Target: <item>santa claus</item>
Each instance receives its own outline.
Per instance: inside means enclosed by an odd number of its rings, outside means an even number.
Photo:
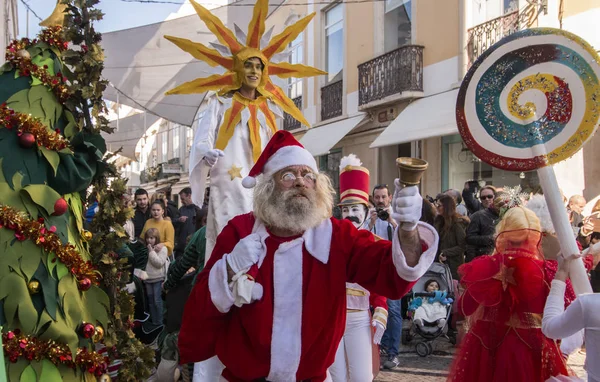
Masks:
[[[370,292],[358,284],[354,283],[346,283],[347,307],[346,328],[336,354],[334,363],[329,369],[333,382],[360,381],[372,381],[379,370],[379,355],[378,346],[386,329],[388,312],[386,298]],[[341,197],[338,205],[341,209],[343,218],[351,221],[357,229],[361,229],[366,221],[369,204],[369,170],[362,166],[362,162],[353,153],[341,159],[339,183]],[[373,318],[370,314],[370,307],[374,308]]]
[[[358,229],[347,220],[337,220],[331,217],[334,191],[327,176],[319,172],[314,158],[287,131],[277,131],[242,184],[250,188],[255,186],[253,212],[233,218],[219,235],[211,258],[202,272],[187,302],[179,338],[180,363],[201,361],[217,355],[225,366],[221,380],[233,382],[246,381],[331,381],[327,374],[345,330],[346,316],[346,281],[358,284],[378,294],[395,299],[401,298],[426,271],[433,261],[437,250],[438,237],[434,228],[420,221],[422,199],[416,187],[397,188],[394,197],[394,218],[400,223],[391,242],[383,240],[376,241],[370,232]]]

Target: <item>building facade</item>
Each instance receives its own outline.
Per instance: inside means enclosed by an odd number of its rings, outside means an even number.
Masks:
[[[3,0],[0,4],[0,43],[4,49],[11,41],[17,38],[19,32],[18,27],[18,11],[17,0]],[[0,57],[0,65],[2,65],[5,61],[4,53]]]

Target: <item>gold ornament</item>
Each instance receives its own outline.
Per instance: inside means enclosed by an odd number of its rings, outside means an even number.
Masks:
[[[97,343],[98,342],[99,342],[103,339],[104,335],[104,329],[99,325],[98,324],[95,328],[95,332],[93,336],[93,341]]]
[[[30,59],[31,57],[30,53],[25,49],[22,49],[17,52],[17,56],[22,58],[25,59]]]
[[[64,12],[66,11],[67,5],[63,4],[58,0],[55,8],[50,16],[38,24],[43,27],[60,26],[64,25],[64,16],[65,18]]]
[[[110,374],[105,374],[99,377],[98,378],[98,382],[110,382],[112,381],[110,376],[108,375]]]
[[[28,289],[30,294],[36,294],[40,291],[41,287],[41,285],[39,281],[35,280],[31,280],[28,284]]]
[[[82,230],[81,235],[84,241],[90,241],[92,239],[93,235],[90,231],[84,230]]]

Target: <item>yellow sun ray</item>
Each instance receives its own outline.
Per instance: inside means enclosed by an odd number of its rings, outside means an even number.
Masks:
[[[268,75],[276,75],[281,78],[287,78],[294,77],[299,78],[310,77],[327,74],[328,73],[319,69],[301,64],[292,64],[285,62],[280,63],[270,63],[268,70]]]
[[[275,134],[277,130],[276,120],[275,117],[274,113],[270,110],[267,103],[266,102],[262,102],[258,104],[259,108],[265,116],[266,122],[272,133]]]
[[[178,86],[177,87],[166,92],[166,95],[179,94],[189,94],[202,93],[208,91],[218,91],[220,92],[229,89],[229,91],[239,88],[241,86],[237,82],[237,76],[233,73],[227,73],[223,75],[217,74],[204,78],[200,78],[190,81]]]
[[[260,130],[260,126],[259,122],[257,118],[257,105],[253,103],[247,106],[250,113],[250,117],[248,121],[248,126],[250,133],[250,139],[252,148],[253,160],[255,162],[257,161],[260,155],[262,150],[261,143]]]
[[[232,57],[223,57],[217,50],[207,47],[201,43],[197,43],[187,39],[165,35],[164,37],[186,52],[190,53],[196,59],[207,62],[210,66],[221,66],[229,70],[233,70],[234,64]]]
[[[264,33],[265,29],[265,22],[268,12],[268,0],[257,0],[256,4],[253,11],[253,16],[249,24],[248,28],[248,32],[246,42],[246,46],[253,48],[260,49],[260,43]]]
[[[243,47],[241,43],[236,38],[233,32],[222,23],[220,19],[215,16],[207,9],[193,0],[190,1],[196,12],[209,29],[218,39],[221,43],[227,45],[233,54],[238,53]]]
[[[228,143],[230,139],[233,135],[235,127],[241,120],[241,112],[247,106],[234,99],[232,102],[232,107],[225,112],[223,124],[220,126],[215,146],[216,149],[224,150]]]
[[[315,15],[314,11],[313,13],[307,16],[293,24],[287,27],[284,31],[272,38],[267,47],[262,51],[265,56],[269,59],[274,55],[284,50],[306,27]]]
[[[269,97],[287,113],[302,124],[306,126],[310,126],[306,120],[303,116],[301,112],[295,105],[291,99],[285,95],[283,91],[269,80],[266,82],[263,92],[264,90],[265,95]]]

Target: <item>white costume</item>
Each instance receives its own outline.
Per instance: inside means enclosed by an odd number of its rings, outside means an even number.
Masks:
[[[192,190],[192,197],[195,204],[202,205],[203,198],[208,176],[210,177],[210,194],[207,219],[205,261],[208,261],[218,235],[230,219],[238,215],[252,211],[252,190],[244,188],[241,183],[243,177],[247,175],[254,163],[250,141],[250,132],[247,126],[250,115],[248,108],[242,111],[241,121],[235,126],[233,134],[224,150],[224,156],[218,159],[215,165],[211,169],[204,159],[207,152],[214,149],[218,130],[222,124],[225,111],[231,107],[232,97],[220,97],[214,96],[210,101],[207,109],[194,134],[194,142],[190,155],[190,182]],[[259,109],[258,120],[260,124],[260,136],[263,150],[273,133],[266,123],[264,114]],[[268,100],[269,108],[278,118],[282,116],[280,109],[273,103]]]
[[[447,312],[446,307],[438,301],[431,303],[428,300],[428,298],[422,298],[422,305],[417,308],[414,313],[413,319],[415,323],[421,323],[426,322],[433,323],[438,322],[438,326],[442,327],[444,326]]]

